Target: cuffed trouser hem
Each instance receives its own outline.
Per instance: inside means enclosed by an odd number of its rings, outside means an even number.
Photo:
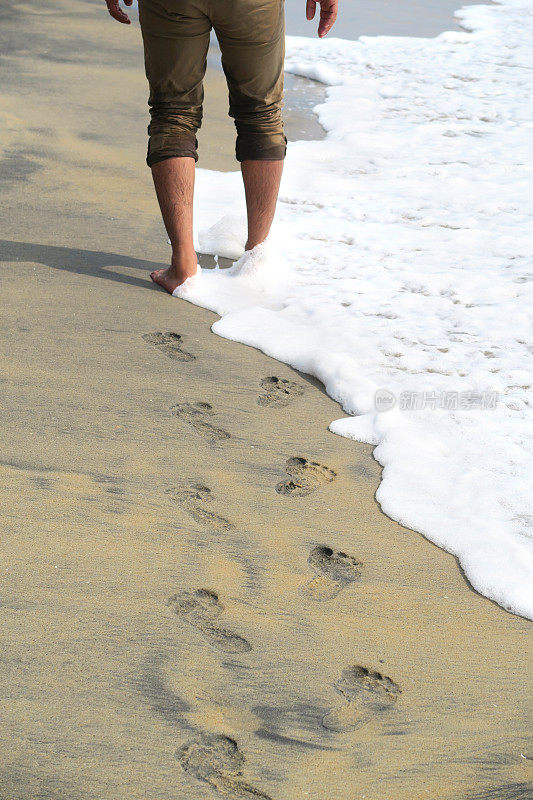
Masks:
[[[215,30],[219,42],[229,93],[230,116],[235,120],[237,135],[236,160],[282,160],[287,152],[281,116],[283,85],[284,29],[284,0],[232,0],[228,3],[203,0],[139,0],[139,15],[144,43],[146,73],[150,87],[149,103],[151,116],[147,162],[149,166],[172,157],[193,157],[197,162],[197,145],[195,135],[201,123],[204,79],[211,29]]]
[[[197,148],[198,144],[196,137],[192,131],[190,134],[181,132],[159,133],[151,135],[149,139],[146,163],[150,167],[164,160],[175,157],[193,157],[196,163],[198,160]]]
[[[266,143],[259,134],[250,138],[242,139],[238,137],[236,145],[236,159],[240,162],[247,160],[283,160],[286,155],[287,138],[282,134],[280,143],[273,144],[271,135]]]

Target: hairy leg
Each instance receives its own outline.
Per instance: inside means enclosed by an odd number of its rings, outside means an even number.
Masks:
[[[151,272],[151,279],[171,293],[188,278],[197,272],[197,256],[194,249],[192,228],[193,214],[193,201],[195,170],[195,162],[193,157],[172,157],[152,165],[152,174],[157,197],[165,225],[172,247],[171,267]]]
[[[269,233],[274,216],[283,168],[283,160],[245,160],[240,163],[245,189],[248,223],[248,239],[246,245],[246,251],[251,249],[265,240]]]

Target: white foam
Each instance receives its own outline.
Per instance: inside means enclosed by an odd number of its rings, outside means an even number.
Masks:
[[[385,467],[377,497],[385,513],[456,555],[474,588],[509,609],[533,619],[533,545],[529,525],[533,515],[527,469],[531,453],[530,368],[526,346],[530,333],[531,294],[526,281],[531,242],[527,226],[531,212],[530,42],[533,28],[531,4],[525,0],[503,0],[495,5],[466,7],[457,14],[469,32],[448,32],[434,39],[363,37],[357,41],[287,37],[287,69],[329,83],[326,101],[316,109],[328,136],[322,141],[289,143],[273,246],[245,256],[230,270],[205,271],[187,298],[221,314],[212,330],[223,336],[249,344],[320,379],[349,415],[329,426],[336,433],[376,445],[375,458]],[[211,252],[241,255],[243,242],[244,197],[239,174],[197,171],[197,243]],[[448,409],[430,407],[454,394],[489,406],[499,392],[496,408]],[[408,411],[398,406],[415,393],[425,394],[425,409]],[[397,402],[388,412],[375,409],[376,390]],[[233,217],[219,222],[230,207]]]
[[[175,289],[172,293],[173,296],[185,299],[193,292],[199,281],[202,271],[201,267],[197,263],[197,270],[195,274],[187,279]]]

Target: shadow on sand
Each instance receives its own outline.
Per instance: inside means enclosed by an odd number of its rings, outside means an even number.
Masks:
[[[149,277],[150,272],[156,269],[168,266],[168,263],[161,263],[113,253],[14,241],[0,239],[0,262],[18,263],[23,262],[41,264],[56,269],[94,277],[94,276],[121,283],[128,284],[153,290],[163,291],[152,283]],[[199,254],[199,260],[202,268],[213,268],[215,263],[212,255]],[[141,273],[138,277],[113,270],[113,267],[137,270]],[[220,266],[229,266],[231,262],[226,259],[220,259]]]

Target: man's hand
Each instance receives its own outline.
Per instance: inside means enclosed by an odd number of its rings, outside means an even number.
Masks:
[[[323,38],[333,26],[337,16],[338,8],[338,0],[307,0],[306,9],[306,18],[310,21],[315,17],[316,3],[320,2],[320,20],[318,30],[318,37]]]
[[[106,0],[107,7],[110,15],[115,19],[120,22],[126,24],[130,24],[130,20],[127,14],[120,8],[119,4],[119,0]],[[131,6],[134,0],[124,0],[124,4],[127,6]]]

